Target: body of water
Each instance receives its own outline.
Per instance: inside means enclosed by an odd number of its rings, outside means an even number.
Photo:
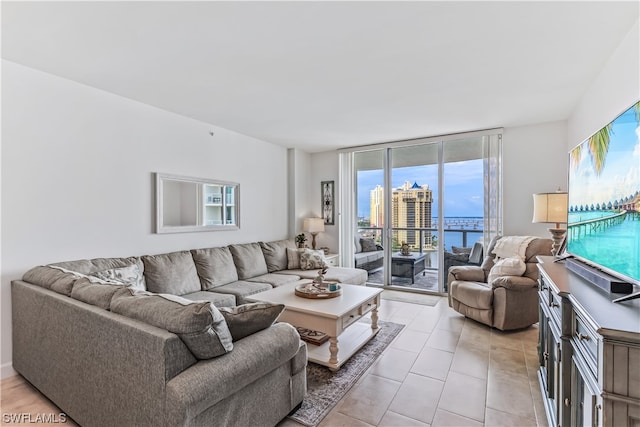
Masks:
[[[580,257],[632,278],[640,282],[640,218],[628,214],[623,222],[610,226],[589,234],[578,236],[578,233],[568,233],[567,251]],[[608,216],[615,214],[610,211],[598,211],[594,212],[569,213],[569,223]]]

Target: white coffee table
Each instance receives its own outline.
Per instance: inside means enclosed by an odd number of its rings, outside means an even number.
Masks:
[[[321,299],[309,299],[294,295],[295,284],[281,286],[245,298],[250,301],[262,301],[285,305],[285,309],[277,321],[286,322],[295,326],[322,332],[329,336],[329,341],[319,346],[308,345],[308,360],[329,367],[331,371],[336,371],[354,354],[379,331],[377,310],[380,304],[380,296],[382,289],[370,288],[365,286],[341,284],[343,294],[335,298]],[[371,324],[356,322],[371,311]]]

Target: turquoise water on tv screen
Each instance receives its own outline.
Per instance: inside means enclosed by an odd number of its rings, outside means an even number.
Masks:
[[[598,264],[640,282],[640,216],[627,215],[624,221],[619,224],[606,227],[594,233],[579,236],[575,233],[568,235],[567,251],[575,255]],[[569,213],[569,224],[590,219],[608,216],[615,213],[608,211],[595,211],[591,212]]]

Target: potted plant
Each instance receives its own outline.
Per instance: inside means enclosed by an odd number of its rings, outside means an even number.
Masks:
[[[304,233],[299,233],[295,238],[298,248],[304,248],[304,245],[307,240],[307,239]]]

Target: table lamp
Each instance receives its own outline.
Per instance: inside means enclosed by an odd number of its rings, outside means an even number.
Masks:
[[[532,223],[555,223],[556,227],[548,229],[552,236],[553,244],[552,251],[552,255],[557,255],[563,239],[566,233],[566,229],[560,227],[561,222],[567,224],[568,214],[568,193],[559,191],[552,193],[543,193],[533,194],[534,208]]]
[[[312,249],[316,250],[316,237],[319,232],[325,232],[324,222],[324,218],[305,218],[303,224],[303,231],[308,232],[312,235]]]

